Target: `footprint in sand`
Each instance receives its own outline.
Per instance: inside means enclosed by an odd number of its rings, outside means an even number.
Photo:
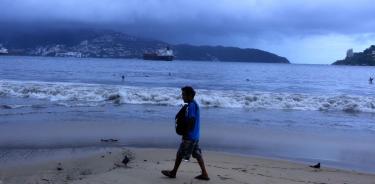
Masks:
[[[86,169],[79,172],[81,173],[78,174],[83,175],[91,175],[93,173],[90,169]]]
[[[226,177],[219,175],[216,176],[220,177],[218,178],[225,181],[226,180],[232,179],[233,178]]]

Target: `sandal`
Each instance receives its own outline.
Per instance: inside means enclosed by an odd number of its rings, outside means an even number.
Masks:
[[[170,172],[172,171],[162,170],[161,173],[166,176],[170,178],[176,178],[176,177],[175,173],[174,175]]]

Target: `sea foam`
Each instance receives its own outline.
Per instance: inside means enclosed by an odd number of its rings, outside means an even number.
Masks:
[[[167,105],[174,106],[181,105],[182,101],[179,88],[165,87],[143,87],[119,85],[88,84],[84,83],[46,82],[29,81],[27,82],[22,81],[0,80],[0,96],[5,97],[13,97],[43,99],[57,104],[69,106],[94,106],[108,103],[123,104],[144,104]],[[203,107],[237,108],[258,109],[306,110],[330,111],[359,112],[368,112],[375,113],[375,98],[367,96],[359,96],[340,94],[327,94],[321,95],[301,93],[283,93],[251,91],[219,90],[197,89],[196,101]]]

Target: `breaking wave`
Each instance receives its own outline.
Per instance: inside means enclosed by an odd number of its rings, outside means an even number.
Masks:
[[[102,105],[107,103],[124,104],[144,104],[167,105],[175,106],[181,104],[180,89],[167,87],[141,87],[117,85],[88,84],[80,83],[46,82],[24,82],[18,81],[0,80],[0,97],[13,97],[42,99],[50,101],[57,104],[69,106],[91,106]],[[326,111],[365,112],[375,113],[375,97],[347,95],[317,95],[289,93],[256,92],[248,91],[220,90],[212,90],[198,89],[196,100],[204,107],[240,108],[257,109],[313,110]]]

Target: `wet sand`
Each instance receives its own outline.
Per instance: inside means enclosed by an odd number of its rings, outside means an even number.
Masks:
[[[72,155],[57,159],[42,161],[30,164],[20,164],[0,168],[0,177],[1,183],[11,184],[16,183],[44,184],[51,183],[102,184],[109,183],[114,184],[119,183],[137,183],[141,184],[152,183],[275,183],[279,184],[308,183],[348,183],[375,184],[375,175],[326,167],[323,164],[321,169],[310,168],[307,164],[297,163],[288,161],[236,155],[224,153],[207,151],[203,153],[211,181],[200,181],[193,178],[200,174],[199,166],[195,161],[183,162],[181,165],[176,179],[165,178],[159,171],[173,167],[176,150],[172,149],[121,148],[109,148],[82,155]],[[120,162],[125,155],[129,157],[130,161],[126,166]]]

